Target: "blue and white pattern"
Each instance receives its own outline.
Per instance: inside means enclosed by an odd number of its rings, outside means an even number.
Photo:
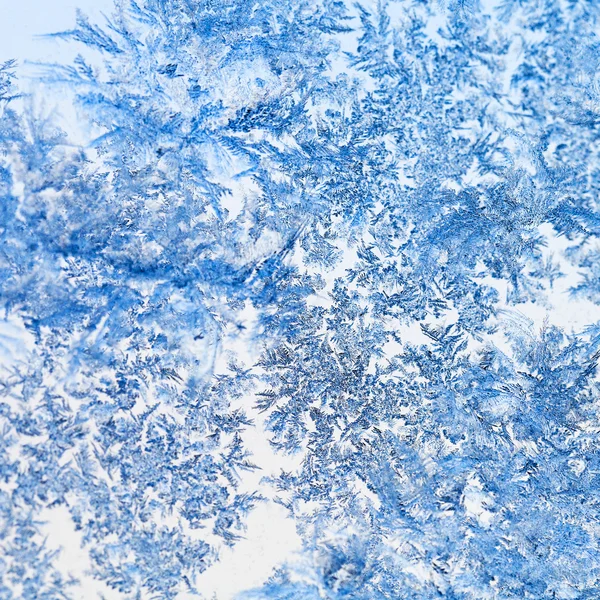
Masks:
[[[0,73],[0,600],[204,600],[600,599],[600,196],[600,3],[592,0],[120,0],[102,23],[79,13],[72,29],[51,35],[79,52],[73,64],[40,64],[32,94],[21,93],[19,57],[6,57]],[[82,142],[37,102],[46,96],[71,104]]]

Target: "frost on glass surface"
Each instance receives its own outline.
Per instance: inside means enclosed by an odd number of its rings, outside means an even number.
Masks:
[[[583,0],[496,1],[144,0],[119,2],[102,23],[78,13],[72,28],[49,36],[81,51],[72,64],[38,64],[39,88],[69,100],[88,143],[76,144],[53,117],[19,89],[19,63],[6,56],[0,74],[0,599],[229,599],[572,599],[600,597],[599,469],[600,243],[598,128],[600,121],[600,7]],[[297,533],[287,546],[268,525],[272,514],[284,519],[281,531]],[[254,552],[264,555],[263,566],[248,574],[242,567]],[[281,555],[267,548],[281,542]]]

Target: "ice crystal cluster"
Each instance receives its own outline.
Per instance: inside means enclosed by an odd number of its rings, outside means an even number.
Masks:
[[[4,57],[0,75],[0,594],[1,600],[156,600],[198,598],[225,600],[599,599],[600,589],[600,263],[600,3],[590,0],[359,0],[123,0],[98,24],[80,12],[72,29],[52,35],[81,52],[72,64],[40,65],[39,85],[71,101],[90,143],[77,144],[21,90],[18,57]],[[297,545],[274,555],[264,576],[244,584],[236,549],[267,555],[269,547],[249,524],[258,513],[265,528],[274,514],[290,527]],[[237,582],[235,594],[218,585]]]

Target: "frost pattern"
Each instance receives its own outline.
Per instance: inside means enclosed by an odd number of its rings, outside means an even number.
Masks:
[[[60,552],[48,545],[44,517],[63,509],[78,533],[91,573],[117,599],[207,597],[198,578],[244,536],[248,516],[260,502],[284,505],[302,540],[302,553],[281,563],[264,586],[241,593],[241,600],[600,598],[599,423],[600,282],[598,125],[600,121],[600,5],[582,0],[419,1],[255,0],[132,0],[118,3],[111,17],[96,25],[79,13],[73,29],[52,35],[83,48],[73,65],[43,65],[42,80],[71,93],[93,140],[83,149],[18,96],[13,60],[0,66],[0,353],[0,599],[79,599],[80,584],[60,563]],[[251,432],[268,438],[274,455],[294,466],[279,470],[255,458]]]

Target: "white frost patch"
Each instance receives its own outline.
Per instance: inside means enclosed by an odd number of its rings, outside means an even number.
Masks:
[[[8,368],[18,362],[26,360],[29,351],[33,349],[34,345],[33,336],[28,332],[19,318],[9,315],[8,317],[0,320],[0,364],[4,369]]]
[[[82,547],[82,534],[76,530],[67,507],[63,505],[42,510],[38,519],[46,523],[39,529],[46,535],[46,548],[54,550],[61,550],[53,565],[62,573],[70,575],[79,581],[79,586],[68,589],[73,600],[121,600],[123,595],[113,590],[104,583],[94,578],[91,574],[91,561],[87,550]]]
[[[489,511],[487,507],[493,504],[493,498],[488,494],[483,491],[483,486],[477,478],[471,478],[463,492],[462,502],[465,509],[466,514],[477,520],[481,526],[489,527],[495,516],[493,512]]]
[[[296,532],[294,521],[290,519],[285,508],[270,502],[258,505],[249,515],[245,539],[239,542],[231,549],[227,548],[221,554],[219,562],[213,565],[197,578],[198,587],[202,590],[206,597],[218,600],[232,600],[241,592],[261,586],[270,576],[274,568],[292,558],[301,548],[301,540]]]

